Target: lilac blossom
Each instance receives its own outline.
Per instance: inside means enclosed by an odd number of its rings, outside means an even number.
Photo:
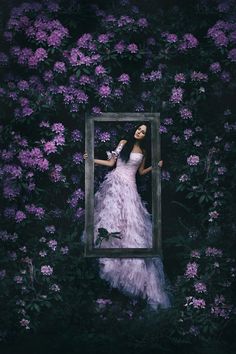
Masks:
[[[172,135],[171,139],[172,143],[177,144],[179,143],[180,139],[180,137],[176,135]]]
[[[182,109],[181,107],[179,111],[181,118],[182,118],[186,120],[187,119],[192,119],[192,113],[188,108],[184,107],[182,107]]]
[[[187,159],[187,163],[191,166],[195,166],[199,163],[200,159],[199,161],[199,156],[195,155],[190,155]]]
[[[45,143],[43,147],[46,154],[48,155],[56,152],[57,150],[57,149],[54,142],[53,141],[49,141]]]
[[[101,43],[107,43],[109,40],[109,36],[106,34],[102,34],[98,36],[98,42]]]
[[[165,38],[168,43],[176,43],[178,40],[178,36],[176,34],[163,32],[162,34],[163,38],[164,36]]]
[[[72,158],[73,162],[77,165],[81,164],[83,161],[83,154],[78,152],[74,154]]]
[[[125,85],[128,85],[130,82],[130,78],[128,74],[123,73],[123,74],[120,75],[118,79],[118,81]]]
[[[101,65],[97,65],[99,66],[96,66],[95,70],[95,74],[99,76],[100,75],[104,75],[106,73],[106,69]]]
[[[189,262],[187,265],[186,272],[185,270],[185,275],[188,279],[193,278],[197,276],[198,266],[199,265],[195,262]]]
[[[101,142],[111,141],[110,140],[111,136],[109,132],[103,132],[99,134],[99,138]]]
[[[185,140],[189,140],[189,139],[193,134],[193,133],[192,129],[188,128],[184,130],[184,136]]]
[[[108,97],[111,93],[111,91],[110,87],[106,85],[102,85],[101,87],[100,85],[99,92],[98,90],[100,96],[104,97]]]
[[[189,180],[189,178],[187,174],[184,174],[180,176],[179,179],[180,182],[185,182]]]
[[[236,62],[236,48],[231,49],[228,53],[228,59],[233,62]]]
[[[61,170],[62,172],[62,166],[58,164],[55,164],[55,165],[51,170],[49,175],[51,180],[54,182],[65,181],[65,177],[66,176],[62,175]]]
[[[186,78],[184,73],[177,73],[174,78],[175,82],[179,82],[184,83],[186,82]]]
[[[161,125],[160,125],[159,129],[159,133],[162,134],[163,133],[167,133],[168,131],[166,127],[167,126]]]
[[[142,28],[144,28],[148,27],[148,22],[146,18],[139,18],[137,22],[137,25]]]
[[[172,125],[173,123],[173,119],[170,117],[166,117],[168,118],[164,118],[163,123],[165,125]]]
[[[175,86],[172,90],[170,100],[173,104],[178,103],[180,103],[182,101],[183,97],[183,89],[179,87],[177,89]]]
[[[217,256],[222,257],[223,253],[221,249],[218,249],[214,247],[207,247],[205,251],[205,255],[208,256]]]
[[[81,132],[82,131],[80,131],[77,129],[76,129],[72,131],[71,136],[72,141],[77,142],[81,142],[83,138],[83,136]]]
[[[132,43],[127,46],[127,50],[131,53],[134,54],[138,52],[138,46],[134,43]]]
[[[199,293],[205,293],[207,292],[206,285],[202,282],[196,282],[194,285],[195,291]]]
[[[50,239],[47,243],[48,247],[52,249],[54,252],[56,249],[57,245],[57,241],[53,239],[51,241]]]
[[[53,273],[53,268],[49,265],[45,265],[41,266],[41,273],[46,276],[51,276]]]
[[[218,218],[219,217],[219,213],[216,211],[212,211],[210,212],[209,213],[209,217],[210,215],[209,221],[212,222],[213,220]]]
[[[210,67],[210,71],[214,73],[217,73],[221,71],[221,66],[219,62],[215,62],[211,64]]]
[[[59,62],[59,61],[55,63],[54,66],[53,70],[59,73],[63,73],[66,72],[66,67],[64,62]]]
[[[45,210],[41,207],[37,207],[33,204],[29,204],[25,205],[25,208],[27,212],[33,215],[39,219],[42,219],[45,215]]]
[[[19,211],[16,211],[15,215],[15,219],[17,223],[19,223],[23,221],[25,218],[26,220],[26,215],[23,211],[17,210]]]
[[[54,234],[55,232],[55,226],[53,225],[49,225],[45,227],[45,231],[50,234]]]

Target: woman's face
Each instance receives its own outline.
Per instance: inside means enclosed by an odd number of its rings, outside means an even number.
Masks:
[[[147,129],[147,126],[146,125],[143,125],[139,126],[135,132],[134,136],[137,140],[141,140],[145,137]]]

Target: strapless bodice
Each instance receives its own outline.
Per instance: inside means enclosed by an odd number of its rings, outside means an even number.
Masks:
[[[135,180],[135,176],[139,166],[140,165],[143,158],[143,154],[141,153],[136,152],[132,152],[131,151],[129,160],[126,163],[118,156],[116,164],[116,168],[114,169],[114,173],[119,175],[130,181],[134,182]]]

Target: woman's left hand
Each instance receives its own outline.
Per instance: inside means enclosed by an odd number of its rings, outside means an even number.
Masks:
[[[161,167],[163,166],[163,160],[161,160],[158,162],[158,166]]]

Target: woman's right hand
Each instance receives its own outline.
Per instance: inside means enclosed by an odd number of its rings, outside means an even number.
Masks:
[[[83,154],[83,158],[86,159],[88,158],[88,154],[86,152]]]

